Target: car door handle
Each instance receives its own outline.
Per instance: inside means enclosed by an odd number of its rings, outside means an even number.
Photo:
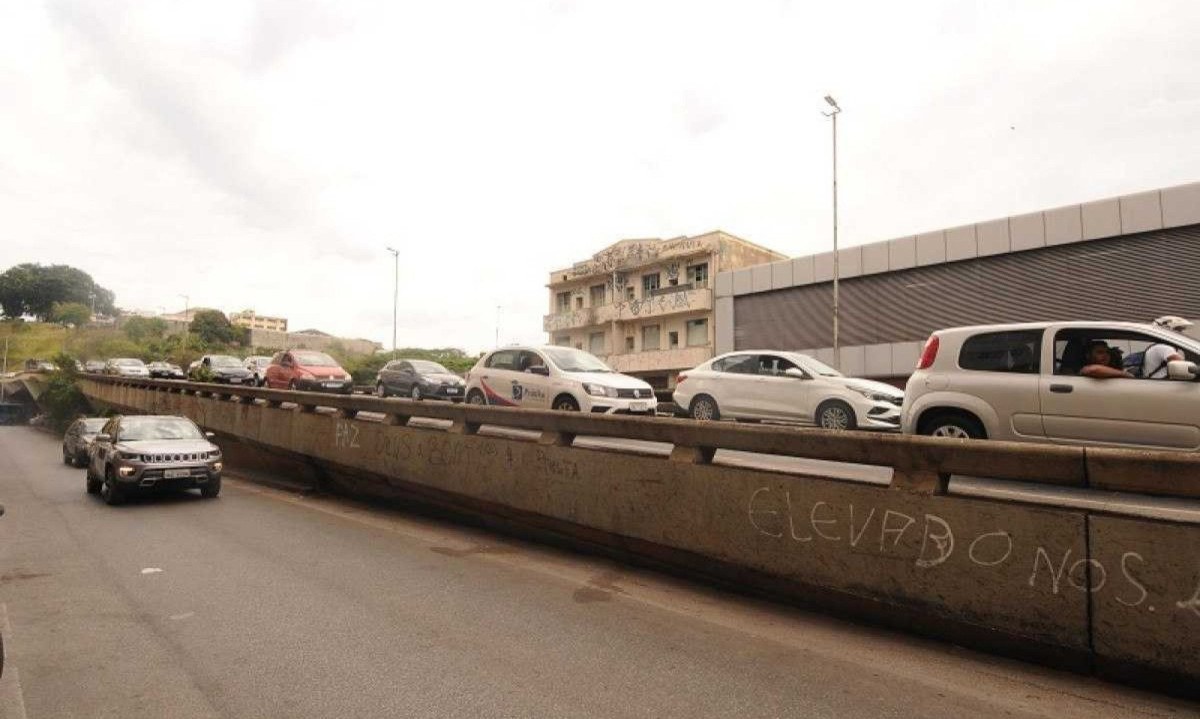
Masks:
[[[1069,393],[1073,392],[1073,386],[1069,384],[1051,384],[1049,388],[1051,392],[1058,393]]]

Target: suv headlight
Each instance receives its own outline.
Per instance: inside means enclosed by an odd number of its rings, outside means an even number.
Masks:
[[[616,389],[599,384],[598,383],[588,383],[584,383],[583,387],[588,394],[593,396],[608,397],[615,397],[617,393]]]
[[[848,385],[846,388],[860,394],[869,400],[879,402],[892,402],[893,398],[891,395],[881,392],[869,387],[857,385]]]

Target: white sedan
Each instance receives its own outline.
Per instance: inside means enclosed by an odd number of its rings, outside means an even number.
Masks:
[[[673,397],[678,413],[700,420],[735,419],[788,421],[814,424],[826,429],[863,429],[898,430],[903,396],[902,390],[880,382],[847,377],[810,356],[791,352],[759,350],[731,352],[717,357],[679,375]]]

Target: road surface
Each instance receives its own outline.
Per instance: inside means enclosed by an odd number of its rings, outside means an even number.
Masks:
[[[84,492],[83,471],[61,465],[57,439],[27,427],[0,427],[0,499],[9,511],[0,520],[0,624],[10,656],[0,687],[0,717],[700,717],[1180,717],[1197,715],[1197,705],[732,595],[691,583],[401,512],[335,498],[307,497],[233,479],[217,500],[177,494],[112,509]]]

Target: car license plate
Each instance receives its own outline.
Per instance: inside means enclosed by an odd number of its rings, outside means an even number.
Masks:
[[[457,394],[458,390],[457,388],[447,388],[446,391],[447,394]]]
[[[238,384],[242,383],[242,379],[240,378],[232,378],[229,380],[231,384]]]
[[[647,407],[647,402],[632,402],[629,406],[630,411],[646,411]]]
[[[164,478],[169,479],[173,479],[189,477],[191,473],[189,469],[168,469],[164,471]]]
[[[327,388],[336,388],[341,386],[341,382],[325,382],[324,385]]]

